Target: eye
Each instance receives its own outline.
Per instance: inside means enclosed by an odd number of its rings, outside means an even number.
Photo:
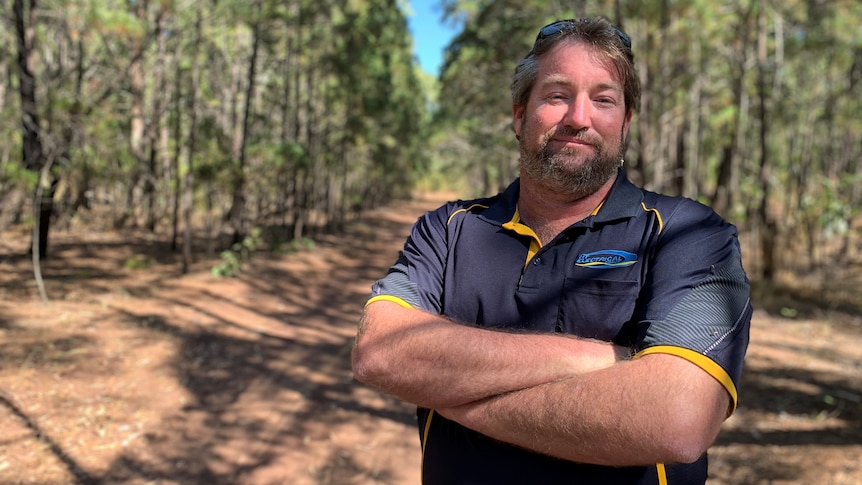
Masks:
[[[569,99],[569,97],[566,93],[560,92],[552,92],[545,95],[545,99],[550,102],[555,103],[563,102]]]

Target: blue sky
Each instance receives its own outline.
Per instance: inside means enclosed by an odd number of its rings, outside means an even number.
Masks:
[[[424,70],[433,75],[437,76],[443,61],[443,50],[456,33],[453,29],[441,24],[440,17],[439,0],[409,0],[413,13],[408,19],[408,26],[414,37],[414,49],[420,63]]]

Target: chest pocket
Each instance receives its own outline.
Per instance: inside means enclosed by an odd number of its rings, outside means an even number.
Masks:
[[[562,293],[557,321],[557,331],[582,337],[606,341],[617,340],[621,337],[620,333],[633,319],[639,288],[638,281],[623,281],[595,278],[584,278],[566,277]]]

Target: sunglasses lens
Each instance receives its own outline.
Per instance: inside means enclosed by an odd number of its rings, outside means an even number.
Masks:
[[[560,20],[545,26],[540,31],[536,40],[539,41],[557,34],[566,29],[574,29],[580,21],[574,20]],[[631,48],[631,40],[627,34],[616,28],[614,28],[615,31],[620,40],[627,48]]]
[[[542,28],[539,33],[538,39],[543,39],[556,34],[562,31],[564,27],[569,21],[557,21]]]
[[[626,47],[630,49],[632,46],[630,37],[625,33],[619,29],[615,29],[618,36],[622,42]]]

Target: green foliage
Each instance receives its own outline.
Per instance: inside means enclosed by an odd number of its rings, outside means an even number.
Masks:
[[[32,18],[38,54],[34,65],[40,138],[64,187],[75,187],[110,205],[111,213],[128,215],[151,209],[158,224],[170,223],[180,176],[193,175],[191,220],[215,232],[236,221],[228,216],[235,187],[241,187],[246,227],[280,225],[285,233],[331,222],[410,193],[414,187],[456,189],[468,196],[492,193],[517,173],[517,145],[511,131],[510,77],[517,61],[529,50],[538,28],[553,19],[606,14],[629,32],[648,98],[633,122],[627,168],[654,190],[676,190],[674,177],[685,175],[685,195],[713,204],[720,183],[734,195],[724,213],[752,225],[763,196],[780,223],[832,237],[843,235],[862,204],[858,192],[862,101],[862,3],[855,0],[763,2],[749,0],[672,2],[493,0],[439,0],[441,15],[460,31],[446,51],[444,69],[437,80],[422,71],[414,60],[403,0],[221,0],[217,2],[120,2],[100,0],[45,0]],[[35,187],[39,174],[22,169],[17,76],[11,75],[0,100],[0,133],[7,139],[0,151],[0,187]],[[15,29],[0,29],[0,60],[6,72],[16,73]],[[225,252],[221,272],[238,272],[247,247]],[[256,31],[258,60],[254,80],[248,76]],[[146,186],[154,192],[152,207],[139,200]],[[57,203],[74,204],[77,193]],[[727,180],[718,177],[731,164]]]
[[[799,311],[797,309],[788,307],[783,307],[780,309],[780,313],[783,317],[791,319],[795,318],[799,315]]]
[[[234,244],[231,248],[220,253],[220,257],[222,261],[211,269],[211,275],[215,277],[235,277],[249,261],[253,253],[263,244],[262,231],[260,228],[254,228],[250,235],[246,236],[241,242]]]
[[[742,224],[776,223],[779,231],[803,227],[829,238],[846,235],[862,206],[859,184],[862,126],[862,41],[858,27],[862,21],[862,3],[853,1],[821,2],[754,2],[750,1],[634,2],[589,1],[570,4],[555,2],[500,0],[476,1],[444,0],[444,15],[463,23],[463,29],[447,49],[445,67],[440,80],[441,97],[435,114],[432,161],[422,183],[434,188],[450,177],[477,188],[506,172],[506,161],[518,156],[511,140],[508,85],[514,64],[527,52],[539,27],[554,19],[606,15],[624,28],[631,37],[645,95],[642,109],[633,122],[627,170],[651,189],[666,192],[678,190],[676,177],[684,177],[683,195],[714,205],[720,190],[729,195],[721,212]],[[824,184],[816,174],[830,174]],[[490,184],[482,190],[491,193],[497,188]]]
[[[99,2],[90,2],[90,7],[87,20],[88,24],[94,28],[99,29],[106,29],[105,32],[119,32],[132,30],[136,32],[142,32],[143,28],[141,18],[135,15],[135,12],[118,8],[114,8],[110,5],[99,5]]]
[[[317,245],[312,238],[304,238],[295,239],[285,243],[280,243],[274,244],[274,252],[281,254],[289,254],[312,249]]]
[[[147,269],[151,267],[155,264],[154,260],[148,256],[136,254],[132,256],[125,261],[123,265],[125,269],[134,270],[138,270]]]
[[[39,173],[24,168],[16,161],[11,161],[10,163],[6,164],[4,173],[0,174],[3,180],[9,180],[12,184],[26,187],[28,191],[35,189],[39,179]]]
[[[859,204],[853,204],[851,199],[847,195],[858,184],[862,183],[862,174],[845,174],[836,180],[826,177],[819,177],[820,189],[803,197],[801,205],[804,210],[813,212],[816,216],[824,236],[828,238],[845,235],[850,229],[850,224],[862,209]]]

